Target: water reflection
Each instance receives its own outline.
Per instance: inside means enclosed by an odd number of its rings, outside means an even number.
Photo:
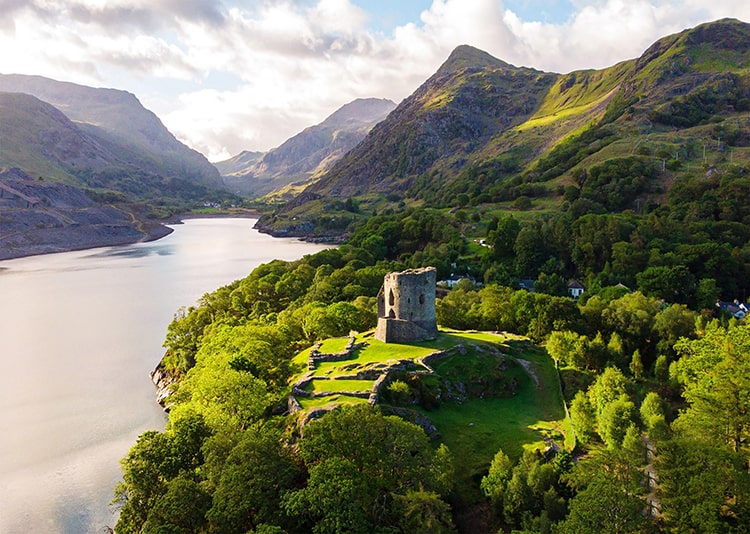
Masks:
[[[147,246],[135,247],[117,248],[107,249],[97,253],[89,255],[88,258],[144,258],[152,255],[165,256],[174,254],[174,247],[167,245],[149,245]]]
[[[0,443],[0,533],[54,532],[75,533],[99,532],[116,521],[108,509],[113,487],[119,479],[119,460],[145,429],[162,429],[165,418],[155,401],[148,373],[160,359],[166,326],[179,306],[194,304],[201,295],[247,274],[257,265],[275,258],[291,260],[324,248],[320,245],[271,238],[251,230],[253,219],[208,219],[187,221],[163,240],[137,245],[24,258],[0,262]]]

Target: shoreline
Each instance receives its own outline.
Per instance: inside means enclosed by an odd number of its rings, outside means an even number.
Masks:
[[[169,226],[182,224],[184,220],[197,219],[236,218],[244,218],[251,219],[260,217],[259,213],[253,211],[246,210],[236,213],[188,213],[176,215],[163,221],[155,222],[144,229],[139,238],[134,239],[123,236],[112,235],[110,240],[102,236],[95,236],[83,239],[76,244],[76,236],[71,236],[67,243],[63,241],[59,242],[40,243],[14,249],[0,249],[0,262],[10,260],[58,253],[79,251],[105,247],[125,246],[143,242],[143,243],[154,242],[171,234],[175,230]],[[0,267],[0,274],[5,269]]]

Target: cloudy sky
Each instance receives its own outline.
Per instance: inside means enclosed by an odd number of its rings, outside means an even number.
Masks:
[[[410,94],[441,65],[453,48],[461,44],[474,45],[511,64],[558,72],[603,67],[640,55],[656,38],[726,16],[750,22],[750,2],[743,0],[182,0],[0,0],[0,73],[36,74],[81,84],[127,90],[135,94],[177,137],[215,162],[245,150],[269,150],[305,127],[319,122],[342,105],[358,97],[386,97],[398,102]]]

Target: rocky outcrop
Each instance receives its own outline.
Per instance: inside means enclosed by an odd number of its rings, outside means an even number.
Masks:
[[[163,361],[160,361],[156,368],[150,373],[150,377],[156,388],[157,393],[156,398],[158,404],[167,411],[169,411],[170,405],[168,399],[172,392],[172,386],[179,380],[176,376],[168,371],[163,364]]]

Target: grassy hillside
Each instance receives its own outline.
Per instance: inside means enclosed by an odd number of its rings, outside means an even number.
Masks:
[[[746,148],[750,143],[742,128],[750,108],[750,25],[729,18],[660,39],[638,58],[603,69],[576,71],[563,75],[513,67],[470,47],[459,47],[438,71],[408,98],[359,145],[297,199],[263,221],[266,230],[296,235],[328,235],[345,231],[349,223],[368,215],[406,206],[454,209],[468,205],[487,210],[508,209],[517,197],[530,197],[536,205],[554,211],[565,210],[565,187],[582,188],[583,178],[592,168],[612,160],[634,157],[659,169],[627,204],[604,207],[614,211],[662,204],[673,183],[714,170],[722,173],[750,164]],[[332,199],[351,197],[360,201],[361,214],[350,215],[338,208]]]
[[[300,421],[308,419],[311,412],[327,411],[339,406],[366,403],[378,379],[387,374],[384,385],[380,387],[377,403],[387,409],[396,409],[399,414],[428,426],[417,414],[424,416],[434,425],[433,436],[448,446],[454,456],[459,497],[467,502],[475,502],[481,499],[477,482],[486,471],[493,456],[500,448],[516,460],[525,450],[544,449],[554,443],[563,448],[573,448],[573,437],[565,418],[558,378],[553,362],[546,353],[518,336],[473,332],[443,330],[435,341],[412,344],[384,343],[374,338],[372,331],[354,336],[355,349],[347,360],[318,362],[312,370],[308,369],[311,348],[301,351],[292,362],[299,370],[292,383],[306,377],[301,393],[294,395],[301,407],[298,417]],[[322,342],[315,348],[322,354],[344,353],[350,338],[332,338]],[[432,361],[433,355],[443,351],[447,354]]]

